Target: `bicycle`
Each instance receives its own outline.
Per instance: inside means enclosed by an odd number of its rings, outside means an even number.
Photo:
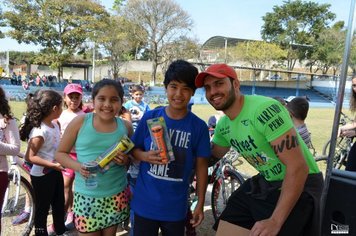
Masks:
[[[22,170],[29,174],[29,169],[23,165],[18,163],[16,159],[19,158],[23,158],[23,154],[20,154],[16,157],[10,157],[10,165],[8,173],[9,181],[7,189],[5,194],[4,199],[3,205],[1,210],[2,216],[2,230],[11,228],[11,231],[14,235],[29,236],[34,225],[34,214],[35,208],[34,193],[31,183],[21,174]],[[24,209],[26,204],[26,200],[30,207],[30,213],[28,221],[25,223],[14,226],[12,222]],[[20,171],[19,165],[22,169]]]
[[[340,169],[344,166],[346,165],[348,155],[351,148],[353,144],[353,137],[350,138],[346,137],[337,137],[335,148],[335,152],[333,158],[333,168]],[[326,166],[328,158],[329,151],[331,140],[328,140],[325,144],[322,151],[322,155],[318,157],[315,158],[315,160],[319,166]],[[343,113],[341,113],[341,118],[339,124],[341,125],[345,125],[352,120]]]
[[[233,165],[239,156],[235,150],[231,149],[228,153],[215,164],[211,175],[209,183],[213,183],[211,194],[211,206],[214,219],[217,220],[226,206],[228,199],[233,192],[245,181],[243,175],[238,172]]]

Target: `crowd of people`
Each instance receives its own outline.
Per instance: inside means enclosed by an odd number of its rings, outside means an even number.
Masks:
[[[201,224],[204,219],[204,206],[208,175],[209,158],[222,158],[232,147],[257,170],[258,174],[246,180],[231,196],[224,211],[213,226],[218,236],[231,235],[319,235],[320,201],[323,184],[323,177],[310,150],[310,136],[304,121],[310,107],[306,98],[296,98],[285,105],[270,97],[245,95],[240,92],[240,83],[235,70],[226,64],[213,64],[200,74],[196,67],[184,60],[178,60],[171,63],[164,77],[164,85],[169,105],[152,109],[143,101],[144,91],[141,86],[133,86],[131,92],[132,100],[124,102],[124,89],[116,80],[104,79],[94,84],[92,91],[93,108],[84,113],[82,100],[83,90],[81,85],[72,83],[67,85],[62,96],[54,90],[39,89],[27,99],[27,108],[23,124],[18,128],[4,91],[0,86],[0,205],[7,186],[7,155],[16,155],[20,150],[20,139],[27,142],[25,157],[32,165],[30,174],[36,200],[35,219],[35,236],[66,235],[66,231],[74,228],[82,235],[115,235],[119,224],[130,222],[130,236],[157,236],[160,230],[163,236],[184,236],[189,209],[188,203],[189,185],[195,173],[198,199],[195,209],[191,212],[188,223],[194,228]],[[129,153],[117,151],[112,161],[104,168],[96,167],[94,171],[96,186],[88,188],[87,182],[94,172],[86,167],[125,136],[130,137],[135,146]],[[163,120],[168,133],[174,159],[165,164],[162,159],[162,149],[158,149],[148,123],[153,120]],[[207,101],[220,113],[209,121],[209,126],[193,112],[189,104],[196,89],[204,86]],[[341,135],[356,136],[355,127],[341,127]],[[53,224],[47,226],[47,217],[52,208]],[[356,102],[356,77],[353,81],[353,98]],[[356,110],[355,101],[352,105],[352,111]]]
[[[28,90],[31,86],[40,87],[44,86],[51,87],[57,80],[56,76],[48,75],[44,75],[40,76],[39,74],[32,74],[27,76],[23,75],[20,73],[13,72],[10,78],[10,84],[13,85],[20,85],[22,86],[24,90]]]

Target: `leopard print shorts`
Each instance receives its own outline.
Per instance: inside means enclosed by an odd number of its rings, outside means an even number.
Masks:
[[[78,231],[82,233],[86,233],[98,231],[118,224],[128,219],[130,211],[129,201],[130,199],[130,190],[128,186],[124,190],[116,195],[109,197],[97,198],[85,196],[78,193],[74,193],[74,205],[73,209],[75,226]]]

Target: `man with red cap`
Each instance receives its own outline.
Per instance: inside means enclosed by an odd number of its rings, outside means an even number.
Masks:
[[[205,88],[206,98],[213,107],[224,112],[225,116],[221,118],[216,126],[212,144],[212,155],[220,159],[232,147],[260,173],[249,179],[231,195],[225,209],[214,226],[218,236],[227,235],[248,235],[252,236],[265,235],[319,235],[319,205],[323,183],[323,178],[308,148],[297,133],[287,110],[276,99],[255,95],[243,95],[240,91],[240,83],[233,68],[225,64],[215,64],[208,67],[205,71],[198,74],[195,81],[196,86]]]

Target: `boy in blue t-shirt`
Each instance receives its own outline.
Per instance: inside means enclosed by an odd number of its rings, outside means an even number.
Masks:
[[[125,108],[130,111],[132,123],[134,130],[136,129],[144,113],[150,109],[149,105],[145,102],[143,101],[144,91],[143,87],[139,85],[133,85],[131,89],[130,88],[130,93],[132,97],[132,99],[126,102],[124,105]]]
[[[196,170],[198,201],[191,222],[194,228],[202,222],[204,215],[203,209],[207,183],[208,158],[210,157],[210,146],[208,128],[205,122],[188,110],[187,106],[196,89],[194,80],[199,71],[191,64],[182,60],[172,62],[165,75],[164,83],[169,104],[165,107],[146,112],[140,122],[132,139],[136,146],[132,152],[135,158],[140,161],[140,169],[134,191],[132,206],[135,213],[134,218],[134,235],[157,236],[160,228],[163,236],[184,236],[184,229],[188,206],[188,190],[192,171]],[[159,150],[151,150],[152,142],[146,120],[162,116],[166,123],[175,159],[167,164],[162,164]]]

